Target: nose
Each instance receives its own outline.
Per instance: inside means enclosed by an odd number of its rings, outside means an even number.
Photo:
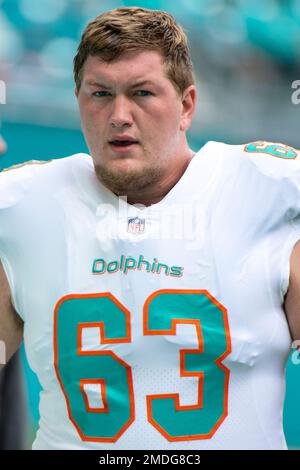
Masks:
[[[113,99],[112,110],[110,120],[110,125],[113,127],[118,127],[131,126],[133,122],[132,117],[131,109],[131,105],[129,101],[126,97],[122,96],[118,96]]]

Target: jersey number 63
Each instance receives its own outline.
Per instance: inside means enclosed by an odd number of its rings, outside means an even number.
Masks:
[[[110,293],[92,293],[90,294],[74,294],[61,297],[56,306],[54,316],[54,350],[56,374],[67,403],[69,417],[83,441],[116,442],[135,420],[135,402],[132,366],[119,357],[109,346],[124,343],[131,343],[131,313]],[[180,377],[193,377],[197,379],[198,387],[197,394],[198,400],[196,404],[180,405],[179,393],[154,394],[145,396],[145,404],[148,422],[169,441],[179,441],[211,438],[227,416],[228,398],[229,370],[221,363],[231,351],[230,334],[226,309],[206,290],[157,290],[146,299],[143,309],[143,336],[176,335],[176,324],[193,324],[197,335],[198,347],[194,349],[183,349],[179,350],[178,365]],[[82,347],[83,331],[89,328],[99,328],[101,347],[96,350],[87,350]],[[101,391],[101,406],[94,406],[89,403],[87,392],[88,388],[95,386]]]

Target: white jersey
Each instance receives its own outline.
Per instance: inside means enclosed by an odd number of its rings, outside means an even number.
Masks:
[[[39,427],[33,449],[286,449],[282,418],[285,385],[285,367],[292,342],[282,304],[288,286],[290,253],[300,234],[298,215],[300,211],[300,166],[296,151],[280,144],[254,143],[245,146],[208,142],[194,157],[182,177],[162,201],[147,208],[128,205],[100,184],[95,174],[92,158],[84,153],[44,163],[36,162],[0,173],[0,254],[11,288],[13,304],[25,323],[24,332],[25,348],[30,366],[37,374],[41,384]]]

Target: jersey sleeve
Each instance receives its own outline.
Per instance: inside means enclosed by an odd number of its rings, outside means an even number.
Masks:
[[[16,219],[13,230],[11,223],[12,213],[17,205],[23,201],[27,194],[41,165],[49,162],[47,161],[38,161],[32,160],[22,164],[14,165],[0,172],[0,258],[10,287],[12,302],[15,309],[22,319],[22,316],[18,307],[17,294],[15,284],[15,276],[10,261],[12,248],[9,243],[11,230],[18,232],[18,222]]]
[[[247,160],[248,165],[254,167],[258,176],[264,183],[266,191],[262,193],[260,200],[257,206],[257,211],[261,211],[262,206],[267,207],[269,212],[268,219],[273,221],[272,232],[277,239],[274,243],[272,266],[277,266],[280,278],[280,293],[282,302],[287,291],[289,283],[290,265],[290,258],[294,245],[300,238],[300,154],[299,150],[281,143],[273,142],[260,141],[246,144],[242,146],[237,146],[241,152],[241,157]],[[260,189],[253,188],[255,191]]]
[[[0,172],[0,210],[8,208],[13,206],[22,200],[33,181],[34,177],[40,166],[49,162],[47,161],[40,161],[32,160],[25,163],[14,165]]]

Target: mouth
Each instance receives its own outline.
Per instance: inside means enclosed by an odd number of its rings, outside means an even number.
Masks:
[[[138,144],[138,141],[128,140],[112,140],[114,141],[110,141],[109,144],[114,150],[118,151],[127,150]]]

